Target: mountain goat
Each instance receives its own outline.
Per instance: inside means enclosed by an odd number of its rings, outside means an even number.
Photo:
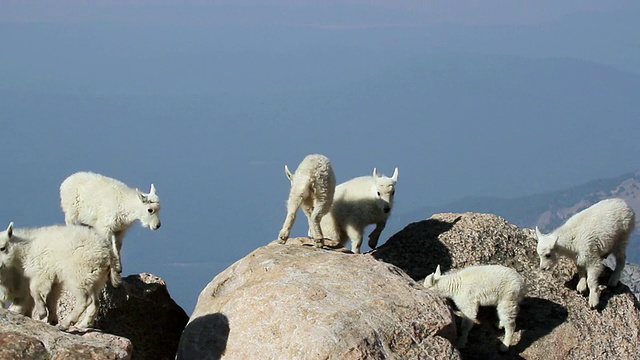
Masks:
[[[111,240],[113,251],[117,260],[116,272],[122,272],[122,264],[120,255],[124,237],[126,232],[136,220],[140,221],[143,227],[147,227],[153,230],[160,228],[161,222],[159,217],[160,203],[154,184],[151,184],[150,192],[146,194],[130,187],[118,180],[91,172],[79,172],[71,175],[62,182],[60,190],[61,207],[65,215],[65,221],[67,225],[78,223],[92,227]]]
[[[558,256],[565,256],[574,261],[578,269],[579,281],[576,290],[581,293],[589,288],[589,298],[588,303],[591,308],[595,308],[599,305],[598,278],[603,270],[602,260],[612,253],[616,260],[616,267],[609,280],[609,286],[617,286],[626,262],[626,249],[635,224],[635,214],[623,199],[605,199],[570,217],[564,224],[548,234],[542,234],[536,226],[537,250],[540,260],[540,269],[549,270],[557,263]]]
[[[395,169],[391,178],[379,174],[374,167],[372,176],[365,176],[354,178],[336,186],[333,204],[328,214],[321,219],[321,226],[324,236],[335,240],[344,246],[349,238],[351,240],[353,253],[361,253],[361,247],[365,226],[375,223],[375,229],[370,233],[368,245],[373,249],[377,246],[381,234],[392,211],[395,192],[395,187],[398,177],[398,168]]]
[[[10,223],[7,229],[0,234],[0,270],[14,269],[19,276],[18,280],[24,288],[28,286],[30,296],[34,301],[32,317],[37,320],[44,320],[46,317],[51,324],[57,323],[57,304],[63,289],[69,291],[75,298],[75,304],[72,312],[58,325],[60,329],[66,330],[73,324],[82,329],[92,326],[98,311],[99,295],[110,275],[118,274],[110,269],[115,265],[115,259],[112,255],[110,241],[89,227],[77,225],[60,225],[29,229],[13,229],[13,223]],[[84,311],[85,315],[79,323],[80,316]]]
[[[458,342],[458,347],[463,348],[466,344],[469,331],[477,321],[476,317],[479,306],[496,306],[499,319],[498,327],[505,329],[505,335],[500,347],[500,351],[508,351],[515,328],[515,324],[520,302],[524,298],[526,290],[524,280],[515,270],[501,265],[489,265],[471,266],[442,276],[439,264],[435,272],[424,279],[424,286],[440,296],[450,298],[456,305],[462,314],[461,335]]]
[[[317,248],[323,246],[323,233],[320,224],[320,220],[329,210],[332,204],[336,185],[336,178],[330,162],[326,156],[318,154],[312,154],[305,157],[296,170],[293,175],[285,164],[285,172],[291,183],[291,187],[287,203],[287,214],[282,228],[279,233],[279,242],[284,244],[290,235],[291,229],[295,220],[297,211],[301,206],[308,219],[309,227]]]

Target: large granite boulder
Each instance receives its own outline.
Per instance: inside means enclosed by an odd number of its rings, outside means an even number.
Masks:
[[[553,272],[544,272],[539,270],[535,239],[530,229],[521,229],[494,215],[473,213],[459,214],[437,214],[426,220],[411,224],[388,240],[385,244],[370,253],[372,257],[399,267],[415,280],[421,280],[440,264],[444,270],[455,269],[478,264],[501,264],[515,268],[526,279],[529,295],[522,301],[512,348],[508,354],[502,356],[498,351],[498,338],[504,334],[493,325],[497,319],[494,308],[482,308],[479,317],[480,323],[471,330],[467,347],[460,352],[464,359],[498,359],[511,358],[546,359],[637,359],[640,342],[640,314],[637,301],[627,286],[621,285],[615,288],[598,287],[602,291],[600,309],[590,310],[585,296],[576,292],[577,279],[575,266],[568,260],[561,260]],[[605,271],[600,282],[605,285],[611,271]]]
[[[79,333],[69,333],[60,331],[55,327],[12,312],[4,309],[0,309],[0,359],[25,360],[52,359],[75,359],[79,360],[92,359],[96,360],[109,359],[131,359],[132,351],[132,344],[128,339],[105,333],[94,331]]]
[[[201,293],[194,311],[180,341],[177,359],[392,359],[460,359],[459,355],[452,345],[456,331],[452,314],[444,301],[426,290],[395,266],[378,261],[371,256],[351,254],[344,250],[319,249],[308,245],[299,245],[300,239],[290,239],[286,245],[271,244],[257,249],[215,277]]]

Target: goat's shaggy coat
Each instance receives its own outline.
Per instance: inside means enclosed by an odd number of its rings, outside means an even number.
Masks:
[[[373,249],[377,246],[381,234],[392,211],[396,184],[398,176],[398,168],[394,170],[392,177],[380,175],[374,167],[373,175],[354,178],[336,186],[333,204],[329,213],[322,218],[321,227],[325,237],[338,241],[343,247],[350,238],[352,245],[352,252],[361,254],[361,248],[365,227],[371,224],[376,224],[375,229],[370,233],[368,245]]]
[[[118,180],[91,172],[79,172],[71,175],[62,182],[60,190],[61,207],[65,215],[65,223],[69,225],[78,223],[90,226],[110,239],[112,243],[112,250],[117,260],[117,271],[122,272],[122,266],[120,254],[126,232],[136,220],[140,220],[143,226],[155,230],[161,226],[159,215],[160,207],[160,200],[156,192],[155,186],[151,184],[150,192],[146,194],[130,187]],[[120,279],[112,285],[118,286],[122,279]]]
[[[438,265],[436,272],[426,277],[423,285],[440,296],[452,299],[462,314],[461,336],[458,343],[458,347],[465,347],[469,331],[475,322],[479,306],[496,306],[499,319],[499,327],[505,329],[505,335],[500,348],[502,352],[508,350],[515,328],[515,322],[519,308],[519,304],[524,297],[526,291],[524,279],[513,269],[499,265],[482,265],[467,267],[463,269],[442,275]]]
[[[556,264],[559,256],[565,256],[574,261],[577,266],[580,280],[577,286],[577,292],[583,292],[589,288],[589,305],[592,309],[599,305],[598,278],[603,270],[602,260],[612,253],[616,260],[616,267],[611,276],[609,282],[609,286],[617,286],[626,262],[626,249],[635,224],[635,214],[623,199],[607,199],[599,202],[569,218],[564,224],[545,236],[536,226],[537,250],[540,260],[540,267],[544,270],[549,270]]]
[[[74,310],[58,325],[62,329],[66,329],[74,323],[79,328],[87,328],[92,326],[98,311],[99,295],[110,275],[113,277],[116,272],[112,271],[115,261],[112,255],[110,241],[90,227],[75,225],[60,225],[29,229],[13,229],[12,222],[5,232],[0,233],[0,270],[13,269],[21,285],[20,289],[28,289],[33,302],[32,318],[39,320],[47,319],[51,324],[57,323],[57,305],[62,289],[69,291],[75,298]],[[80,316],[84,311],[85,315],[79,323]]]
[[[318,154],[312,154],[305,157],[293,174],[289,170],[285,164],[285,172],[291,183],[290,193],[287,202],[287,214],[282,228],[279,233],[279,243],[285,243],[289,236],[296,217],[297,211],[301,206],[307,217],[311,234],[317,247],[323,247],[323,233],[320,224],[320,220],[329,210],[332,204],[336,185],[336,178],[330,162],[326,156]]]

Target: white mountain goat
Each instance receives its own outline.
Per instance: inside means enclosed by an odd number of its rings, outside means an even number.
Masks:
[[[574,261],[578,269],[579,281],[576,290],[582,293],[589,288],[589,305],[592,309],[599,305],[598,278],[603,270],[602,260],[612,253],[616,260],[616,267],[609,280],[609,286],[617,286],[626,262],[626,249],[635,224],[635,214],[623,199],[607,199],[599,202],[569,218],[564,224],[545,236],[536,226],[537,250],[540,260],[540,269],[549,270],[557,263],[558,256],[565,256]]]
[[[60,187],[61,206],[65,216],[65,223],[68,225],[77,223],[93,227],[111,240],[114,254],[117,260],[116,271],[122,272],[122,264],[120,255],[124,237],[126,232],[136,220],[140,221],[143,227],[147,227],[153,230],[160,228],[161,222],[159,217],[160,203],[154,184],[151,184],[150,192],[146,194],[130,187],[118,180],[91,172],[79,172],[71,175],[63,181]]]
[[[440,296],[450,298],[457,306],[462,316],[461,335],[458,341],[458,347],[463,348],[466,344],[469,331],[477,321],[476,317],[479,306],[496,306],[499,319],[498,328],[505,328],[505,335],[500,347],[500,351],[507,351],[510,345],[515,328],[516,319],[519,309],[519,304],[524,297],[526,291],[524,279],[513,269],[499,265],[492,265],[470,266],[457,271],[442,275],[438,264],[435,272],[424,279],[424,286]]]
[[[343,247],[349,238],[351,240],[353,253],[361,253],[361,247],[365,226],[372,224],[376,225],[375,229],[370,233],[368,245],[373,249],[377,246],[381,234],[392,211],[396,184],[398,177],[398,168],[395,169],[391,178],[379,174],[374,167],[372,176],[365,176],[354,178],[336,186],[333,204],[329,213],[322,218],[321,227],[325,237],[338,241]]]
[[[279,233],[279,242],[284,244],[290,235],[291,229],[294,223],[298,210],[301,206],[308,219],[309,229],[317,247],[323,247],[323,233],[320,225],[320,221],[323,216],[328,213],[332,204],[336,185],[336,178],[330,162],[326,156],[318,154],[312,154],[305,157],[296,170],[293,175],[285,164],[285,173],[291,183],[290,193],[287,202],[287,214],[282,228]]]
[[[66,330],[73,324],[82,329],[92,326],[98,311],[99,295],[110,275],[113,277],[117,272],[111,270],[115,262],[111,252],[111,245],[109,240],[89,227],[77,225],[60,225],[29,229],[14,229],[11,222],[5,232],[0,233],[0,269],[15,269],[23,286],[28,286],[30,295],[34,303],[32,318],[43,321],[46,317],[51,324],[57,323],[57,306],[62,290],[68,290],[75,298],[75,304],[71,313],[58,325],[60,329]],[[79,323],[80,316],[84,311],[85,315]]]

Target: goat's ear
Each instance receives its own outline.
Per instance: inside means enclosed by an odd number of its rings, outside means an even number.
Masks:
[[[287,165],[284,166],[285,172],[285,173],[288,179],[291,180],[292,180],[293,175],[289,169]]]
[[[153,183],[152,182],[150,189],[149,195],[155,195],[156,193],[156,189]]]
[[[375,178],[379,177],[379,175],[377,171],[377,168],[374,167],[373,172],[373,177]]]
[[[434,280],[436,280],[441,277],[441,270],[440,265],[437,265],[436,272],[435,270],[434,276]]]
[[[538,241],[543,237],[543,235],[540,231],[538,227],[538,226],[535,227],[536,237]]]
[[[434,278],[433,274],[431,274],[427,276],[424,281],[424,286],[428,288],[434,285]]]
[[[394,170],[394,172],[391,178],[394,182],[397,182],[398,176],[398,170],[397,166]]]
[[[137,194],[139,199],[144,203],[148,202],[147,201],[147,198],[145,194],[143,194],[140,190],[136,188],[136,192]]]
[[[559,236],[557,236],[553,239],[552,243],[552,247],[555,247],[559,239]]]
[[[7,234],[8,237],[11,238],[13,234],[13,222],[10,222],[6,230]]]

